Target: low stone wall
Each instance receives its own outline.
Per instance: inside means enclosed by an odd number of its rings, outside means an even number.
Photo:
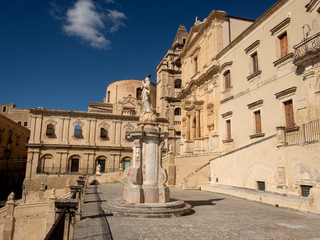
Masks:
[[[209,168],[204,169],[198,174],[193,174],[197,169],[208,163],[210,159],[218,155],[213,153],[214,154],[200,155],[196,155],[174,156],[174,164],[176,167],[176,178],[175,182],[177,187],[183,187],[187,189],[194,189],[199,187],[199,182],[202,184],[209,182]],[[169,165],[169,161],[163,161],[163,167],[168,171]],[[186,179],[184,179],[188,176],[190,176]]]
[[[89,176],[89,183],[93,182],[95,180],[99,183],[97,184],[105,183],[109,183],[120,182],[125,181],[126,176],[127,177],[129,170],[128,168],[127,170],[123,171],[107,173],[101,173],[100,175],[94,174]]]
[[[257,190],[263,186],[262,192],[266,192],[289,196],[302,197],[302,188],[306,186],[312,187],[310,192],[308,204],[309,204],[308,211],[320,213],[320,163],[319,159],[320,153],[320,142],[302,145],[298,145],[277,147],[277,138],[270,137],[257,143],[249,145],[220,156],[211,160],[210,164],[211,174],[211,184],[217,186],[228,186],[240,188]]]
[[[69,185],[72,185],[76,184],[79,175],[62,175],[58,176],[58,175],[38,174],[36,178],[30,179],[25,179],[24,182],[25,190],[28,191],[38,191],[42,182],[43,182],[46,189],[50,189],[54,188],[56,189],[63,188],[66,186],[68,179],[69,181]]]

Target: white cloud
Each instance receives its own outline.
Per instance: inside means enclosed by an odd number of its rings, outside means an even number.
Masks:
[[[106,3],[114,3],[114,0],[105,0]]]
[[[107,15],[109,19],[110,19],[113,24],[110,29],[110,32],[116,32],[120,26],[125,26],[125,23],[124,25],[123,20],[127,18],[123,12],[120,12],[116,10],[108,10],[109,13]]]
[[[88,42],[91,46],[95,48],[106,49],[110,46],[110,41],[100,32],[105,29],[105,25],[103,21],[104,15],[96,10],[94,3],[90,0],[78,0],[74,5],[74,6],[67,11],[67,23],[63,25],[63,29],[68,35],[80,37],[82,39]]]

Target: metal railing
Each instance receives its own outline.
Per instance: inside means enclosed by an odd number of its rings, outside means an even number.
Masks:
[[[287,128],[285,131],[285,138],[288,146],[289,145],[302,144],[316,142],[316,141],[320,141],[320,119],[318,119],[302,125],[298,127],[291,128]]]
[[[304,60],[313,55],[320,53],[320,32],[306,39],[300,43],[294,46],[295,51],[294,55],[294,59],[293,63],[298,65],[302,62],[304,62]]]

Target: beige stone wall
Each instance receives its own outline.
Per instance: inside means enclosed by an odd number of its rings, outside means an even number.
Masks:
[[[26,175],[25,186],[29,189],[33,189],[42,182],[46,182],[50,188],[63,187],[68,177],[73,178],[78,174],[83,173],[95,174],[98,161],[105,160],[105,172],[115,172],[122,171],[124,167],[123,160],[132,160],[132,143],[126,140],[125,136],[126,132],[135,129],[137,122],[137,117],[124,115],[121,117],[106,113],[71,112],[67,111],[53,110],[33,109],[31,117],[32,131],[30,138],[28,152],[28,160]],[[72,172],[71,167],[74,158],[79,159],[79,166],[78,171]],[[81,126],[81,137],[75,136],[75,126]],[[101,137],[101,127],[107,131],[106,138]],[[63,178],[63,182],[61,186],[60,181],[54,181],[53,179],[58,176]],[[49,125],[54,127],[53,133],[48,134],[48,129]]]
[[[184,180],[186,177],[197,169],[208,163],[209,160],[216,156],[216,154],[206,154],[208,155],[196,156],[198,155],[190,156],[174,156],[174,164],[176,167],[176,185],[179,186],[183,186],[184,182]],[[197,177],[193,179],[188,180],[189,182],[187,188],[197,188],[199,183],[201,184],[209,182],[209,171],[204,170],[206,171],[204,172],[200,172],[203,173],[203,179],[202,177],[200,181]],[[167,157],[163,159],[163,167],[168,171],[169,162],[169,158]]]
[[[228,16],[224,18],[223,27],[223,48],[225,47],[232,41],[237,37],[248,27],[252,24],[253,20],[245,19],[236,17],[232,17]]]
[[[26,158],[27,154],[27,150],[26,145],[29,139],[30,130],[18,124],[14,121],[5,116],[0,115],[0,159],[9,159],[13,160],[22,159]]]
[[[12,104],[1,105],[0,108],[0,114],[5,116],[9,118],[15,122],[19,124],[28,128],[30,128],[29,110],[25,108],[16,108],[15,104],[11,103]]]
[[[121,101],[125,97],[131,96],[135,98],[137,97],[137,89],[141,87],[142,83],[140,82],[143,80],[131,79],[127,79],[129,80],[124,80],[116,81],[110,84],[109,85],[107,89],[105,101],[103,102],[108,103],[114,104],[119,102],[117,101]],[[154,83],[151,83],[150,88],[150,94],[152,105],[155,109],[156,105],[156,87]],[[108,92],[110,92],[110,101],[108,102]]]
[[[224,185],[257,190],[258,186],[257,181],[265,182],[265,190],[268,192],[297,196],[301,196],[301,185],[309,185],[319,189],[320,183],[320,165],[318,158],[320,151],[320,143],[304,145],[296,145],[279,148],[276,147],[277,139],[274,137],[257,144],[255,144],[229,154],[217,158],[211,161],[211,183],[215,185]]]
[[[317,102],[316,79],[320,71],[319,61],[315,60],[305,66],[303,70],[299,70],[293,62],[294,46],[301,42],[303,38],[303,28],[304,24],[311,26],[310,36],[320,31],[320,20],[315,18],[315,13],[306,12],[305,6],[309,1],[288,1],[271,16],[256,23],[257,27],[252,29],[242,36],[244,38],[219,54],[219,61],[222,67],[218,82],[220,87],[221,101],[221,106],[219,110],[220,120],[221,151],[228,151],[275,133],[277,126],[286,126],[284,102],[292,99],[294,114],[294,121],[297,126],[319,118],[319,100]],[[280,47],[279,36],[286,32],[288,39],[288,53],[285,58],[280,58]],[[254,115],[254,111],[260,111],[262,131],[260,136],[253,136],[256,132]],[[258,56],[259,71],[253,75],[252,56],[255,52]],[[225,90],[224,83],[224,74],[230,70],[231,80],[231,88]],[[231,120],[231,141],[227,142],[227,129],[226,120]],[[288,94],[278,94],[289,89]]]

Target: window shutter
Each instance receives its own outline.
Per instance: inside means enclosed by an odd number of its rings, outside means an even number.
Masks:
[[[256,130],[256,133],[261,133],[261,115],[260,111],[258,111],[254,113],[255,115]]]

